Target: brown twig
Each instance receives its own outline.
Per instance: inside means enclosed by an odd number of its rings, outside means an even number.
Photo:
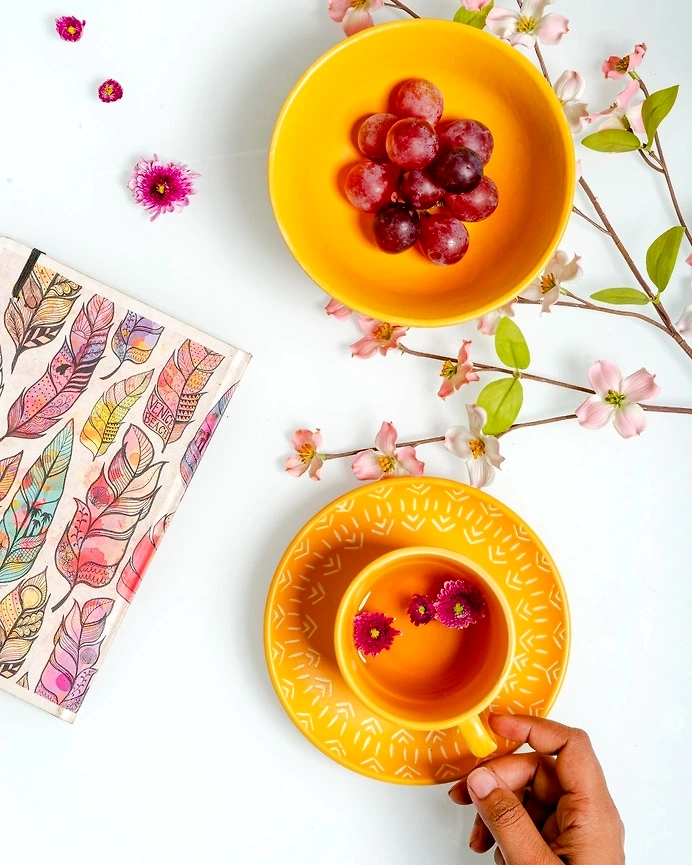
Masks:
[[[426,444],[443,442],[446,436],[438,436],[429,438],[405,442],[397,442],[395,448],[410,447],[415,447]],[[375,449],[371,446],[355,450],[330,454],[321,454],[322,458],[326,460],[344,458],[355,456],[364,451]]]
[[[658,165],[654,163],[644,151],[640,149],[637,151],[645,163],[654,170],[660,173],[665,174],[664,170],[659,161]]]
[[[575,206],[573,206],[572,210],[576,214],[596,228],[603,233],[607,235],[609,234],[607,230],[592,219]]]
[[[661,303],[657,301],[656,296],[649,285],[640,272],[600,205],[595,195],[583,177],[578,182],[586,194],[602,222],[635,278],[645,292],[654,303],[655,310],[670,335],[685,353],[692,359],[692,348],[676,330],[668,313]]]
[[[516,423],[504,432],[497,434],[496,438],[500,438],[511,432],[519,429],[540,426],[578,418],[576,414],[572,413],[566,415],[550,417],[534,421]],[[646,412],[661,413],[671,413],[687,415],[692,415],[692,407],[656,406],[658,405],[641,404],[641,408]],[[445,439],[445,435],[404,442],[397,442],[396,448],[413,447],[431,443],[442,443]],[[324,460],[343,458],[355,456],[365,450],[375,450],[371,447],[331,454],[321,454]],[[586,391],[593,394],[593,391]]]
[[[572,419],[576,419],[577,415],[575,414],[570,414],[568,415],[552,417],[530,422],[522,422],[517,424],[513,424],[509,429],[504,432],[497,435],[497,439],[514,430],[530,427],[539,426]]]
[[[384,5],[392,8],[396,8],[408,14],[413,18],[420,18],[420,16],[408,7],[402,3],[397,0],[392,0],[392,2],[385,2]]]
[[[657,153],[652,155],[659,161],[661,168],[655,170],[660,170],[664,175],[671,199],[674,208],[680,224],[684,229],[688,241],[692,244],[692,235],[687,225],[681,210],[674,188],[663,152],[658,132],[655,135],[655,142]],[[636,78],[639,82],[641,90],[645,97],[648,98],[650,94],[644,82],[637,74]]]
[[[531,374],[522,372],[519,377],[528,380],[560,387],[585,393],[591,394],[595,392],[584,387],[561,381]],[[456,362],[457,358],[450,357],[412,350],[400,343],[398,347],[403,353],[444,362],[449,361]],[[504,367],[474,362],[473,367],[474,371],[491,372],[498,372],[505,375],[513,376],[517,375],[514,370]]]
[[[637,318],[659,329],[667,334],[669,333],[666,327],[644,314],[633,312],[602,306],[591,302],[563,288],[564,294],[577,302],[577,305],[568,301],[558,301],[557,305],[581,308],[592,311],[603,312],[607,314],[617,315],[625,317]],[[535,304],[538,301],[528,301]],[[525,303],[525,298],[520,301]]]

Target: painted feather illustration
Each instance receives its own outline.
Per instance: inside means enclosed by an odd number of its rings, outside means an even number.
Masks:
[[[46,568],[40,574],[25,579],[0,601],[0,676],[10,678],[18,672],[28,653],[43,623],[46,605],[48,600]]]
[[[143,416],[144,424],[161,438],[164,448],[180,438],[188,424],[192,422],[195,410],[205,387],[214,371],[223,360],[223,356],[207,349],[203,346],[188,339],[181,346],[170,358],[159,376],[154,390],[148,400]]]
[[[27,273],[23,271],[13,291],[4,316],[5,326],[15,345],[16,349],[11,368],[13,372],[20,354],[30,349],[48,344],[59,334],[81,290],[81,286],[74,282],[64,278],[50,269],[34,263]],[[33,263],[31,258],[27,264]]]
[[[69,711],[78,712],[96,669],[107,618],[113,609],[114,601],[105,597],[88,600],[81,608],[75,601],[71,610],[63,620],[54,637],[54,647],[34,693]]]
[[[103,394],[94,407],[80,434],[80,440],[91,452],[95,458],[104,454],[115,439],[121,424],[129,411],[145,392],[153,374],[153,370],[133,376],[114,384]]]
[[[146,362],[155,348],[164,329],[153,321],[129,310],[114,332],[111,343],[112,350],[120,362],[114,370],[102,379],[107,379],[114,375],[127,360],[139,365]]]
[[[23,391],[9,409],[7,437],[24,438],[38,438],[61,419],[87,387],[95,368],[105,349],[108,332],[113,319],[114,304],[96,294],[82,309],[73,323],[69,337],[54,357],[45,373],[35,384]]]
[[[230,401],[237,386],[237,381],[221,398],[205,418],[195,436],[188,446],[181,460],[180,471],[185,485],[189,484],[210,441]]]
[[[153,464],[154,448],[145,433],[132,424],[123,436],[122,445],[109,464],[107,471],[101,470],[100,474],[88,489],[85,502],[75,498],[76,511],[56,547],[55,562],[58,570],[69,584],[69,591],[52,609],[57,610],[79,582],[94,588],[101,587],[111,582],[139,522],[147,517],[159,488],[158,481],[164,462]]]
[[[63,491],[73,445],[73,423],[71,419],[47,446],[25,475],[12,501],[5,511],[0,526],[0,584],[23,578],[30,570],[44,544]]]
[[[15,480],[21,460],[23,452],[19,453],[7,458],[0,459],[0,501],[4,500],[11,488]]]
[[[173,514],[168,514],[158,521],[139,541],[129,561],[123,569],[120,576],[116,587],[118,592],[127,602],[131,602],[143,578],[151,560],[167,529]]]

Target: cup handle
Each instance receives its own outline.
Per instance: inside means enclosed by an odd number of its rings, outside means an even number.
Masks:
[[[494,738],[484,725],[479,716],[474,716],[459,724],[458,728],[472,754],[479,759],[485,758],[494,752],[497,748],[497,744]]]

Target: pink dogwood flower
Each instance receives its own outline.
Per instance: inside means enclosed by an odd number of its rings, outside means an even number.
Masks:
[[[477,329],[482,333],[486,335],[494,335],[500,322],[503,317],[514,317],[515,313],[514,307],[517,301],[514,299],[508,303],[484,315],[476,320]]]
[[[352,315],[352,310],[332,297],[325,307],[325,311],[327,315],[335,316],[334,318],[341,321],[346,320]]]
[[[285,462],[285,471],[296,478],[308,471],[309,477],[315,480],[320,480],[320,474],[324,461],[324,455],[318,452],[323,442],[319,429],[314,432],[306,429],[299,429],[293,434],[292,443],[297,455],[287,458]]]
[[[330,18],[334,21],[341,23],[345,34],[349,36],[375,25],[371,13],[380,9],[384,4],[384,0],[329,0],[328,10]]]
[[[586,88],[586,81],[580,73],[572,70],[565,70],[554,83],[553,88],[563,108],[569,127],[573,134],[577,134],[581,132],[588,114],[587,105],[583,102],[579,101]]]
[[[581,259],[576,254],[570,261],[567,254],[563,250],[558,250],[549,261],[542,275],[533,280],[527,288],[522,292],[521,296],[532,301],[541,301],[541,312],[550,312],[552,306],[559,300],[561,287],[565,283],[579,280],[583,272],[579,264]]]
[[[473,371],[473,362],[469,360],[469,350],[467,347],[471,345],[471,341],[464,340],[459,351],[457,362],[446,360],[443,365],[440,375],[444,380],[438,392],[438,396],[445,399],[455,391],[460,389],[463,385],[471,383],[479,380],[479,375]]]
[[[466,460],[471,485],[478,488],[484,487],[490,484],[505,458],[500,453],[498,439],[494,436],[487,436],[483,434],[482,430],[487,420],[487,414],[484,409],[476,405],[466,405],[469,427],[458,426],[450,428],[446,433],[444,442],[445,448],[459,458]]]
[[[624,128],[637,133],[644,133],[645,129],[642,117],[642,103],[632,104],[634,99],[640,94],[640,82],[633,79],[622,92],[617,96],[616,101],[605,111],[591,115],[586,118],[586,123],[595,123],[600,121],[599,130]]]
[[[537,41],[549,45],[558,44],[563,36],[569,31],[568,19],[556,13],[543,14],[545,7],[551,0],[524,0],[519,11],[496,6],[488,13],[486,27],[488,31],[515,46],[521,45],[527,48],[534,48]]]
[[[480,11],[490,4],[493,0],[461,0],[461,6],[465,9],[469,11]]]
[[[654,398],[660,393],[660,387],[655,383],[653,375],[643,368],[623,379],[618,367],[612,361],[602,360],[592,365],[588,371],[588,379],[596,394],[589,397],[575,410],[579,424],[589,429],[598,429],[604,427],[611,419],[617,432],[624,438],[629,438],[640,434],[646,429],[647,423],[646,415],[639,401]]]
[[[623,57],[611,56],[602,63],[602,70],[606,78],[615,79],[619,79],[624,77],[630,72],[638,67],[641,63],[646,53],[647,47],[643,42],[635,46],[632,53]]]
[[[353,357],[364,359],[370,358],[378,352],[383,356],[389,351],[398,347],[399,340],[407,333],[408,328],[372,319],[359,314],[357,323],[363,337],[350,346]]]
[[[384,477],[410,475],[416,477],[421,476],[424,471],[424,463],[416,458],[415,448],[408,446],[396,450],[397,431],[390,422],[383,422],[375,440],[375,449],[369,449],[362,451],[355,456],[352,462],[352,469],[358,480],[378,480]]]

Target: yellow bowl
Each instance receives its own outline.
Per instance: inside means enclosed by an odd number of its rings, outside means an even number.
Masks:
[[[287,244],[299,264],[322,289],[346,305],[373,318],[413,326],[444,326],[477,317],[513,299],[543,268],[560,241],[571,212],[575,180],[574,145],[559,102],[539,71],[515,48],[473,27],[435,19],[421,19],[376,26],[343,41],[320,58],[300,79],[289,96],[278,119],[271,144],[268,173],[270,193],[276,220]],[[445,97],[444,119],[474,118],[488,125],[495,139],[495,147],[486,172],[498,185],[500,204],[491,218],[469,226],[470,248],[462,262],[445,268],[433,265],[415,248],[398,255],[384,254],[373,243],[371,228],[373,216],[354,210],[342,192],[347,169],[363,158],[354,142],[359,122],[370,114],[387,110],[393,88],[414,76],[435,81]]]

